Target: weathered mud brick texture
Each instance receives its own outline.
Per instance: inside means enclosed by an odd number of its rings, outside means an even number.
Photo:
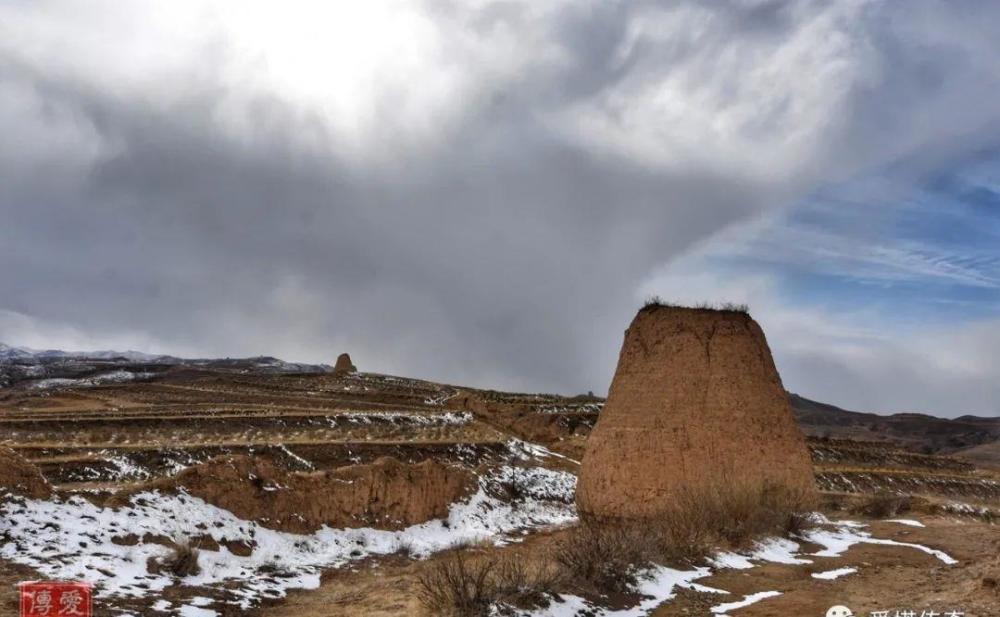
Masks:
[[[603,517],[639,518],[653,516],[667,507],[679,490],[693,490],[722,482],[777,484],[793,490],[814,491],[813,471],[807,447],[795,419],[761,327],[744,312],[652,306],[641,309],[628,329],[605,407],[588,441],[577,491],[578,506],[582,514]]]

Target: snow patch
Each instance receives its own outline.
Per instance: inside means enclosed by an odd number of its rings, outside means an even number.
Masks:
[[[580,466],[580,462],[563,455],[550,450],[540,445],[518,439],[509,439],[506,446],[512,455],[523,460],[538,459],[542,459],[550,457],[566,460]]]
[[[809,564],[813,561],[796,556],[801,546],[797,542],[782,538],[769,538],[755,543],[753,550],[746,554],[731,552],[720,552],[709,558],[709,563],[713,566],[720,569],[749,569],[755,567],[754,560],[793,565]]]
[[[705,566],[687,571],[655,566],[640,576],[636,591],[645,598],[637,606],[619,610],[610,610],[597,606],[578,596],[572,595],[562,595],[558,601],[552,603],[549,607],[533,612],[519,614],[534,617],[574,617],[580,615],[586,615],[596,617],[643,617],[668,600],[674,597],[677,589],[686,588],[704,592],[721,593],[725,592],[696,584],[694,581],[711,575],[711,570]]]
[[[918,527],[922,528],[926,526],[919,521],[910,519],[889,519],[884,522],[895,523],[908,526],[914,527]]]
[[[832,580],[858,572],[857,568],[851,567],[845,567],[837,569],[811,574],[812,578],[823,580]]]
[[[781,592],[775,591],[765,591],[747,595],[742,600],[734,602],[721,604],[714,606],[710,609],[715,615],[725,615],[730,611],[745,607],[765,599],[781,595]]]
[[[863,543],[896,546],[912,548],[934,556],[947,565],[955,565],[957,561],[946,553],[920,544],[899,542],[894,540],[875,538],[868,533],[861,530],[849,521],[845,521],[844,524],[838,523],[839,527],[835,530],[823,529],[812,530],[803,534],[804,538],[809,541],[826,547],[812,555],[820,557],[837,557],[854,545]]]
[[[183,579],[183,585],[214,587],[227,596],[227,602],[249,609],[263,598],[282,598],[289,589],[312,589],[319,586],[321,569],[338,566],[367,556],[391,554],[402,544],[410,545],[417,556],[424,556],[462,542],[488,541],[504,545],[518,532],[535,527],[572,523],[577,519],[574,507],[566,499],[575,487],[575,477],[568,473],[545,470],[499,468],[498,478],[519,476],[529,488],[521,502],[511,505],[491,496],[487,489],[494,478],[481,477],[479,490],[465,502],[452,505],[447,520],[434,520],[399,531],[324,528],[310,535],[273,531],[186,494],[170,495],[154,492],[136,494],[124,508],[99,507],[78,496],[48,501],[12,497],[0,503],[0,536],[9,540],[0,547],[0,558],[34,567],[47,578],[93,582],[97,597],[153,597],[176,581],[168,575],[149,572],[148,560],[166,556],[171,550],[158,544],[119,545],[113,539],[126,536],[164,536],[181,542],[192,534],[209,536],[221,544],[234,541],[255,547],[248,557],[236,556],[223,546],[217,551],[202,550],[199,555],[200,573]],[[199,606],[192,604],[187,609],[190,615],[215,614],[194,612]],[[532,495],[557,496],[557,501],[545,501]]]
[[[84,387],[115,383],[124,383],[153,377],[156,373],[146,372],[134,372],[120,369],[113,371],[99,374],[91,377],[74,379],[66,378],[52,378],[39,380],[32,383],[30,387],[34,389],[50,389],[64,387]]]
[[[372,424],[374,420],[388,421],[393,424],[410,424],[429,427],[452,426],[462,426],[472,421],[473,417],[471,413],[450,411],[442,413],[438,412],[418,413],[403,411],[353,411],[339,413],[325,417],[326,422],[332,427],[336,427],[339,422],[345,421],[351,424]]]
[[[652,584],[648,578],[636,591],[649,597],[635,607],[616,611],[593,605],[579,597],[566,595],[546,609],[525,614],[534,617],[570,617],[580,615],[596,617],[643,617],[648,615],[658,606],[673,597],[675,587],[685,587],[705,592],[728,593],[724,591],[695,584],[694,580],[710,575],[712,570],[704,568],[687,571],[679,571],[656,567],[650,577],[657,582]],[[955,560],[943,552],[925,546],[875,538],[861,530],[866,525],[852,521],[831,521],[819,513],[812,516],[816,523],[826,525],[829,529],[816,529],[802,534],[801,539],[820,545],[824,548],[808,557],[837,557],[854,545],[865,543],[910,547],[935,556],[947,564],[955,564]],[[809,564],[814,562],[799,553],[801,546],[793,541],[781,538],[771,538],[758,542],[748,553],[718,552],[708,560],[713,569],[749,569],[762,561],[787,564]],[[714,614],[721,615],[767,598],[781,594],[775,591],[764,591],[748,595],[738,601],[716,605],[711,609]],[[822,580],[830,580],[856,572],[856,568],[841,568],[811,575]]]
[[[309,470],[315,470],[315,466],[309,461],[296,454],[289,449],[284,443],[278,445],[278,449],[280,450],[304,467]]]
[[[217,617],[218,613],[214,610],[202,608],[194,605],[186,605],[179,608],[178,613],[181,617]]]

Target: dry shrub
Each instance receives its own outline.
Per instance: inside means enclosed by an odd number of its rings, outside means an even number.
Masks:
[[[993,558],[992,562],[987,564],[981,580],[981,584],[984,589],[993,592],[1000,599],[1000,555]]]
[[[508,555],[505,557],[497,559],[496,574],[498,602],[511,606],[523,609],[548,606],[550,597],[561,582],[561,576],[556,568],[552,567],[551,563]]]
[[[489,490],[491,495],[509,504],[518,504],[526,500],[529,495],[528,487],[524,478],[516,474],[512,474],[494,483],[493,483]]]
[[[416,550],[412,541],[403,539],[398,541],[395,548],[394,554],[409,559],[416,557]]]
[[[495,608],[506,606],[529,608],[547,605],[549,596],[558,584],[558,574],[553,568],[509,555],[499,556],[473,556],[462,549],[436,563],[418,577],[418,599],[431,615],[446,617],[484,617],[495,614]]]
[[[655,547],[654,560],[663,563],[673,565],[684,565],[701,561],[709,554],[718,542],[719,531],[713,526],[713,519],[708,510],[694,507],[678,505],[649,523],[651,529],[650,534],[651,545]]]
[[[778,487],[721,482],[717,484],[680,493],[670,508],[653,518],[635,521],[590,520],[576,527],[558,544],[555,559],[575,586],[585,593],[627,593],[635,587],[637,573],[653,563],[684,566],[701,561],[719,546],[735,549],[744,548],[760,537],[774,535],[800,535],[814,523],[805,512],[814,506],[812,496]]]
[[[448,549],[452,551],[480,549],[485,549],[493,546],[493,542],[489,538],[484,536],[485,537],[463,538],[456,540],[449,544]]]
[[[816,522],[809,513],[799,512],[791,512],[787,514],[784,530],[786,536],[793,537],[799,537],[816,526]]]
[[[648,529],[637,523],[625,522],[602,522],[583,522],[558,543],[555,554],[555,560],[568,578],[577,587],[602,593],[628,593],[635,585],[637,572],[648,565],[655,556],[651,534]]]
[[[200,572],[200,567],[198,563],[199,551],[200,550],[186,542],[177,544],[171,553],[160,560],[160,565],[162,569],[180,578],[196,575]]]
[[[850,498],[846,495],[841,493],[834,493],[826,492],[821,494],[819,505],[821,510],[829,512],[839,512],[845,510],[848,506],[848,502]]]
[[[735,549],[744,548],[757,538],[767,535],[793,535],[803,532],[810,524],[810,518],[804,514],[815,506],[813,495],[779,486],[766,484],[760,485],[732,482],[720,482],[709,486],[682,492],[675,501],[674,506],[662,514],[659,521],[661,527],[667,528],[667,539],[697,541],[709,548],[720,543]],[[669,532],[669,528],[679,528],[683,533]]]
[[[857,509],[857,512],[873,518],[883,518],[894,517],[909,511],[912,505],[912,500],[911,496],[891,493],[877,493],[867,498]]]

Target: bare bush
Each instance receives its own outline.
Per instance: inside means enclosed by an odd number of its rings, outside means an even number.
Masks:
[[[600,593],[627,593],[635,586],[638,571],[648,566],[656,554],[651,549],[650,534],[639,523],[619,522],[585,522],[570,531],[568,535],[557,544],[555,559],[569,580],[578,587],[595,590]]]
[[[913,501],[909,495],[905,495],[890,493],[876,493],[868,498],[857,508],[857,512],[873,518],[885,518],[897,516],[910,510]]]
[[[812,525],[811,518],[803,513],[813,505],[810,495],[772,486],[722,482],[678,494],[671,507],[656,517],[639,521],[588,521],[573,529],[557,546],[555,558],[567,576],[583,592],[626,593],[634,589],[638,572],[654,563],[684,566],[701,561],[718,547],[744,548],[757,538],[770,535],[799,535]]]
[[[171,553],[160,560],[160,565],[162,569],[180,578],[196,575],[200,572],[200,566],[198,562],[200,552],[197,548],[192,546],[187,542],[183,542],[176,545]]]
[[[491,485],[489,491],[491,495],[505,502],[512,504],[517,504],[525,501],[530,496],[529,492],[529,488],[525,479],[516,473],[512,473],[504,477]]]
[[[791,537],[800,537],[806,532],[816,527],[817,523],[811,514],[802,512],[791,512],[787,514],[784,530],[786,536]]]
[[[463,551],[458,551],[448,558],[439,562],[418,577],[418,596],[422,604],[433,614],[460,617],[476,617],[480,615],[488,615],[494,599],[486,587],[495,564],[487,561],[471,562]]]
[[[848,502],[850,498],[846,495],[838,493],[822,493],[819,506],[823,511],[835,512],[844,511],[848,506]]]
[[[494,613],[495,608],[509,607],[528,608],[547,605],[549,596],[557,585],[558,573],[550,567],[510,556],[473,556],[463,550],[458,550],[435,564],[418,577],[418,599],[431,615],[446,617],[485,617]]]
[[[447,547],[453,551],[464,550],[483,549],[493,546],[493,542],[487,538],[489,537],[482,536],[484,537],[465,538],[461,538],[454,541]]]
[[[549,599],[561,581],[561,574],[548,562],[526,560],[509,555],[496,561],[496,579],[497,601],[505,605],[521,608],[531,608],[549,605]]]
[[[394,554],[401,556],[408,559],[413,559],[416,555],[416,551],[413,542],[405,539],[402,539],[397,542],[395,549]]]

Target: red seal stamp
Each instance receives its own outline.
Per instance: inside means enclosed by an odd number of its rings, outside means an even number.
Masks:
[[[92,586],[86,583],[44,581],[46,582],[27,582],[19,584],[20,596],[20,617],[92,617]]]

